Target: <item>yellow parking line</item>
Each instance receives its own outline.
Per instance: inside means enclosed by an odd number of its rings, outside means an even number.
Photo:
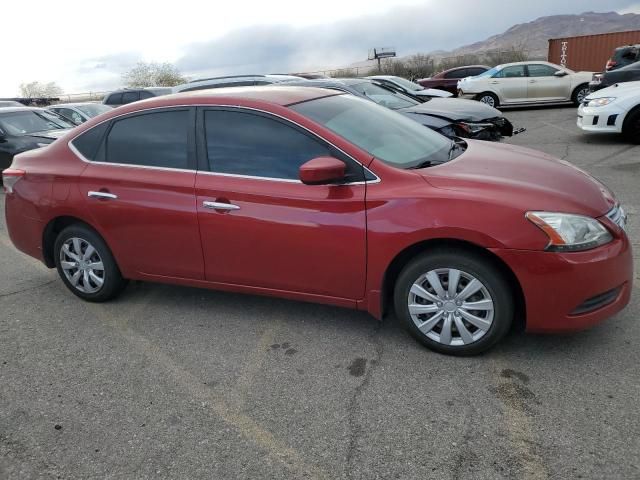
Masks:
[[[219,395],[203,384],[202,380],[181,367],[155,344],[132,329],[127,323],[140,315],[142,311],[151,304],[152,296],[148,293],[144,299],[128,309],[126,314],[114,318],[108,305],[87,304],[90,311],[116,330],[131,344],[137,349],[153,359],[153,363],[161,365],[174,383],[178,385],[205,409],[213,413],[220,419],[240,432],[243,436],[268,452],[272,458],[277,460],[299,477],[318,479],[330,479],[329,475],[317,467],[307,464],[297,451],[287,445],[241,411],[241,405],[230,405]],[[249,386],[260,365],[259,355],[254,354],[254,360],[250,362],[249,368],[241,377],[235,396],[240,397]],[[263,351],[275,332],[268,329],[259,342],[256,352]]]
[[[511,444],[515,450],[516,456],[522,468],[522,474],[519,478],[525,480],[546,480],[550,478],[547,468],[542,458],[533,447],[536,443],[532,420],[528,414],[525,399],[519,393],[523,387],[518,383],[518,379],[503,378],[498,372],[503,371],[505,366],[500,360],[495,360],[496,368],[494,374],[494,379],[499,398],[503,401],[504,409],[504,414],[507,432]]]

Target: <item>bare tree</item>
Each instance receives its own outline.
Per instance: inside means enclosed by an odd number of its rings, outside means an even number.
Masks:
[[[143,87],[166,86],[174,86],[188,81],[179,71],[175,66],[169,63],[151,63],[139,62],[137,65],[122,75],[122,79],[128,87]]]
[[[21,96],[27,98],[50,97],[55,97],[62,94],[63,90],[55,82],[41,83],[37,81],[20,84],[20,88]]]

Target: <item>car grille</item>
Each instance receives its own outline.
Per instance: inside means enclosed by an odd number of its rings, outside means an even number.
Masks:
[[[627,229],[626,228],[627,217],[626,213],[623,208],[620,204],[616,204],[606,215],[610,220],[623,230]]]

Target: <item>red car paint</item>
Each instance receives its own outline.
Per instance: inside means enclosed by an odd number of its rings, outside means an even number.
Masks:
[[[418,170],[400,170],[376,159],[320,125],[285,106],[336,93],[314,88],[269,87],[163,97],[130,104],[89,121],[47,147],[16,156],[11,168],[26,172],[6,197],[6,220],[11,239],[18,249],[51,265],[51,251],[43,251],[48,226],[59,217],[74,217],[93,227],[108,243],[125,278],[276,296],[367,310],[379,319],[383,314],[389,268],[407,252],[422,251],[436,242],[471,246],[502,262],[522,291],[528,331],[565,331],[583,329],[612,315],[628,304],[632,283],[632,258],[629,240],[624,232],[604,216],[616,202],[605,186],[577,168],[538,152],[517,147],[469,141],[467,151],[448,163]],[[83,161],[69,146],[70,140],[103,120],[135,111],[180,105],[227,105],[255,109],[288,119],[316,133],[370,169],[380,180],[349,185],[316,185],[219,175],[201,171],[175,171]],[[547,236],[523,216],[531,209],[582,214],[602,219],[614,240],[590,251],[567,253],[546,252]],[[621,288],[616,300],[584,315],[569,315],[584,300],[615,288]],[[202,208],[204,200],[240,205],[240,210],[214,210]],[[118,202],[86,197],[89,190],[118,193]]]

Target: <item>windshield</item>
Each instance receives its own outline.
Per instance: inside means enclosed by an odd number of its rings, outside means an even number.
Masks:
[[[424,165],[429,161],[431,165],[448,161],[452,144],[451,140],[396,112],[351,95],[337,95],[312,100],[290,106],[290,108],[324,126],[382,161],[395,167],[406,169]]]
[[[390,81],[394,82],[401,86],[405,89],[409,91],[420,91],[424,89],[425,88],[420,85],[415,83],[401,77],[391,77]]]
[[[112,110],[111,106],[100,104],[88,104],[84,105],[76,105],[75,108],[83,113],[89,117],[94,117],[108,111]]]
[[[421,103],[407,96],[402,94],[372,83],[370,82],[364,82],[350,86],[354,89],[354,90],[378,104],[394,110],[415,106]]]
[[[11,135],[28,135],[36,132],[65,129],[75,127],[75,125],[53,113],[41,110],[33,110],[29,111],[24,111],[7,113],[0,116],[0,126],[6,132]]]
[[[499,67],[494,67],[482,73],[475,76],[475,78],[487,77],[491,77],[497,73],[500,69],[501,66],[497,66]]]

